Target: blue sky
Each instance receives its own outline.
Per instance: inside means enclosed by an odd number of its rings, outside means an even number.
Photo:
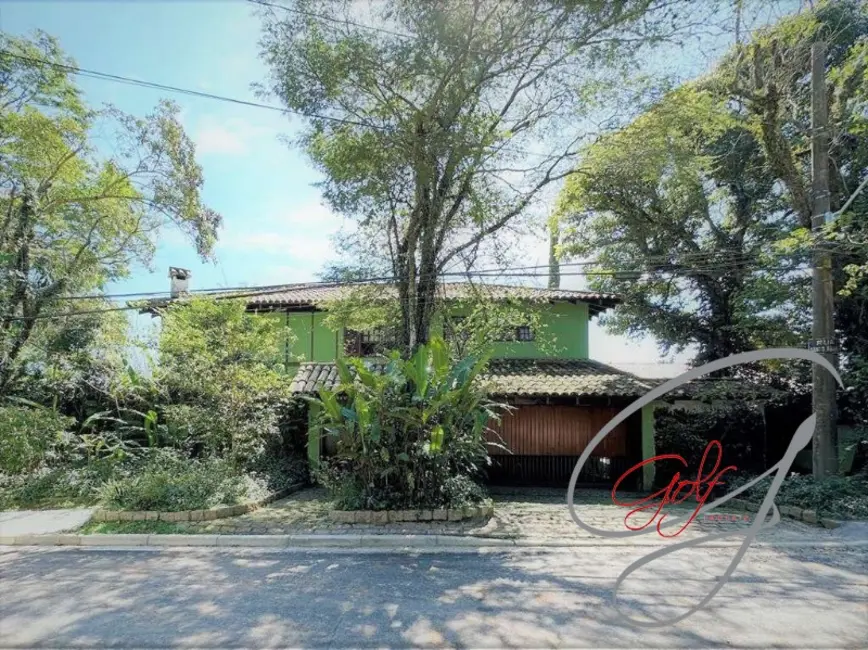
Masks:
[[[183,126],[197,145],[197,156],[205,175],[204,201],[223,215],[225,222],[216,251],[218,263],[200,263],[193,248],[174,232],[162,235],[152,269],[136,268],[131,278],[110,289],[114,291],[161,291],[168,288],[167,270],[170,265],[192,269],[192,288],[269,284],[310,280],[333,253],[330,237],[343,222],[322,205],[315,183],[319,176],[300,152],[292,150],[277,137],[291,134],[298,124],[277,112],[81,77],[78,82],[90,104],[112,103],[127,112],[142,115],[150,111],[162,97],[169,98],[181,105]],[[249,84],[264,80],[267,71],[258,58],[259,21],[251,5],[241,0],[174,2],[82,2],[4,1],[0,1],[0,28],[20,36],[39,28],[55,36],[80,67],[243,99],[256,100]],[[591,357],[613,363],[656,363],[659,359],[653,339],[633,340],[609,335],[593,323],[590,336]],[[546,242],[532,238],[522,244],[527,248],[524,265],[547,263]],[[565,278],[564,287],[581,288],[582,278]]]

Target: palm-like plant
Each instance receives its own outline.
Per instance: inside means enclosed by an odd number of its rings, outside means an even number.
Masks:
[[[337,493],[343,494],[344,507],[378,508],[395,506],[414,507],[449,505],[481,494],[474,482],[488,462],[485,435],[489,422],[499,417],[499,405],[487,398],[478,379],[488,360],[488,356],[470,356],[454,364],[450,362],[447,345],[440,339],[434,339],[428,345],[420,346],[410,359],[404,361],[395,352],[387,362],[376,367],[355,358],[337,361],[340,383],[335,390],[323,389],[311,400],[321,406],[320,422],[325,434],[337,437],[337,455],[327,460],[321,479]]]

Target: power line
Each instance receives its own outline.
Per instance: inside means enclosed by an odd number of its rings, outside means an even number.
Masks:
[[[17,54],[9,50],[0,50],[2,54],[34,64],[46,65],[75,74],[92,78],[177,93],[279,112],[285,114],[289,113],[303,117],[319,119],[368,128],[385,129],[381,127],[351,120],[318,114],[298,112],[287,108],[256,102],[185,88],[97,71]]]
[[[393,283],[398,279],[393,276],[378,277],[339,282],[320,282],[300,283],[292,285],[270,285],[266,287],[250,287],[243,291],[233,292],[226,289],[212,289],[198,290],[203,293],[217,293],[219,299],[236,299],[248,297],[260,297],[295,289],[337,287],[383,283]],[[138,304],[89,310],[73,311],[64,313],[44,314],[29,317],[25,316],[3,317],[0,321],[18,321],[60,319],[95,314],[146,309],[149,305]],[[547,277],[548,273],[515,273],[508,269],[500,269],[497,274],[466,272],[450,272],[434,274],[434,278],[458,277],[522,277],[526,278],[539,277]],[[603,277],[647,273],[647,270],[620,270],[618,271],[589,271],[561,273],[561,277]],[[678,270],[681,272],[710,272],[715,270],[722,272],[729,269],[721,267],[692,267]],[[784,267],[762,268],[769,271],[789,271],[798,270],[801,265]],[[162,305],[151,304],[152,309]],[[539,267],[544,269],[546,264]],[[484,283],[478,286],[484,287]]]
[[[721,250],[717,251],[700,251],[679,254],[677,261],[666,255],[645,257],[645,267],[638,269],[621,269],[592,271],[568,274],[589,276],[677,271],[682,272],[701,272],[724,271],[744,268],[750,261],[757,261],[754,253]],[[297,288],[347,284],[352,281],[320,281],[266,285],[214,287],[188,290],[187,295],[236,292],[280,292]],[[513,277],[539,277],[547,274],[516,273],[522,271],[549,270],[548,263],[524,266],[493,267],[452,272],[446,271],[435,274],[435,277],[482,277],[493,278],[509,273]],[[170,297],[171,290],[110,294],[90,294],[58,297],[58,300],[92,300]],[[599,259],[559,263],[561,269],[574,267],[605,266]],[[396,281],[393,276],[363,278],[357,282]],[[767,266],[756,270],[773,271],[791,267]]]
[[[680,258],[695,265],[690,266],[677,262],[671,262],[667,256],[653,256],[646,259],[646,268],[639,270],[622,269],[607,271],[606,270],[567,274],[568,275],[615,275],[629,273],[665,272],[669,270],[698,271],[729,270],[744,266],[745,262],[755,258],[752,254],[734,252],[723,259],[717,260],[710,259],[721,252],[697,252],[683,254]],[[494,267],[481,269],[438,273],[435,277],[468,277],[472,276],[493,278],[505,274],[512,274],[508,277],[538,277],[546,274],[522,273],[516,272],[546,270],[550,267],[547,263],[527,266]],[[222,293],[238,291],[279,292],[297,288],[337,284],[331,281],[314,281],[310,282],[264,285],[216,287],[190,290],[186,294],[199,294]],[[60,296],[58,300],[93,300],[127,298],[169,297],[172,291],[159,291],[106,294],[95,294],[68,296]],[[560,268],[584,267],[604,264],[598,260],[585,260],[583,261],[560,263]],[[360,280],[365,282],[384,281],[395,281],[394,277],[384,276]],[[655,267],[671,266],[671,269]],[[775,270],[769,267],[762,270]]]
[[[34,64],[45,65],[85,77],[176,93],[273,111],[307,118],[318,119],[343,124],[382,131],[389,130],[386,126],[375,125],[337,117],[313,113],[306,113],[288,108],[225,96],[207,92],[102,72],[50,61],[43,59],[24,56],[5,49],[0,49],[0,53],[14,58]],[[538,157],[547,160],[557,159],[559,155],[535,152],[513,147],[496,147],[492,150]]]
[[[262,0],[245,0],[249,3],[264,6],[281,9],[290,12],[305,16],[312,17],[340,24],[351,25],[355,27],[402,38],[409,40],[418,40],[415,36],[404,34],[390,30],[355,22],[348,19],[341,19],[314,12],[310,12],[287,6]]]

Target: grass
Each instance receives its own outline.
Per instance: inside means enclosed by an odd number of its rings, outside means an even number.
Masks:
[[[107,522],[96,522],[90,521],[76,532],[80,534],[194,534],[198,531],[188,529],[174,522],[154,521]]]

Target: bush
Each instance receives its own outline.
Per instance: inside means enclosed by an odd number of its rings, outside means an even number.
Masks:
[[[70,463],[49,467],[45,466],[29,474],[11,475],[0,474],[0,509],[55,507],[78,505],[94,505],[99,502],[101,486],[108,480],[127,475],[134,468],[129,464],[118,463],[113,459],[109,458],[78,465]]]
[[[735,465],[739,471],[754,474],[760,473],[765,469],[763,451],[765,430],[761,412],[747,405],[734,404],[724,407],[710,408],[696,411],[679,409],[656,409],[655,414],[655,454],[678,454],[687,462],[687,468],[677,461],[656,462],[655,483],[660,487],[668,485],[676,472],[680,472],[683,478],[694,479],[707,445],[714,440],[719,440],[724,449],[720,467]],[[706,467],[704,471],[708,472],[711,467]],[[725,480],[732,474],[727,473]]]
[[[489,462],[484,434],[489,420],[498,417],[495,404],[489,401],[476,380],[485,363],[485,358],[469,357],[452,366],[444,341],[434,340],[427,346],[421,346],[410,360],[404,361],[394,354],[383,372],[371,371],[359,358],[337,363],[342,385],[335,391],[322,390],[315,402],[321,406],[319,422],[326,434],[336,438],[337,454],[325,459],[317,477],[341,509],[371,509],[456,507],[481,501],[485,494],[478,482]]]
[[[843,519],[868,519],[868,475],[865,472],[845,477],[830,477],[821,481],[816,481],[813,476],[791,475],[784,480],[775,499],[775,504],[814,510],[821,516]],[[737,497],[753,503],[761,504],[772,482],[772,477],[767,477]],[[754,478],[750,475],[740,474],[729,478],[727,492],[731,492]]]
[[[198,297],[187,303],[171,306],[164,312],[159,348],[158,383],[172,402],[162,410],[170,432],[169,437],[178,446],[186,445],[210,455],[228,458],[242,466],[252,463],[281,442],[281,419],[289,401],[289,383],[282,372],[284,360],[281,351],[291,335],[282,319],[246,313],[245,301],[219,301]]]
[[[17,406],[0,407],[0,472],[10,474],[22,474],[34,471],[40,466],[54,446],[62,440],[65,431],[73,425],[73,419],[61,415],[52,410],[41,407]]]
[[[247,497],[251,487],[246,477],[238,473],[229,462],[221,459],[199,460],[189,460],[166,452],[155,455],[140,471],[124,478],[109,480],[100,489],[101,501],[108,507],[116,509],[170,511],[204,509],[222,504],[229,505],[241,502]]]

